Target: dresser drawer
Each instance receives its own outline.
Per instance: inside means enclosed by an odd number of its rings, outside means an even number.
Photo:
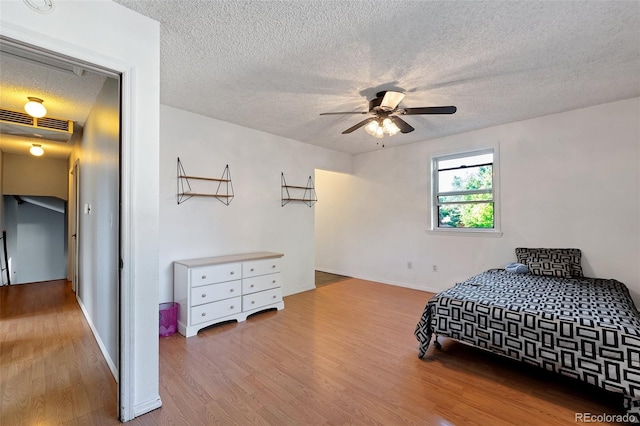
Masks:
[[[263,306],[282,301],[282,291],[280,287],[276,288],[246,295],[242,297],[243,309],[245,311],[252,310]]]
[[[220,282],[236,280],[241,278],[241,264],[237,263],[226,264],[194,268],[189,271],[191,287],[195,287]]]
[[[260,275],[269,274],[281,271],[281,258],[273,258],[271,259],[266,259],[246,262],[242,264],[242,268],[243,278],[251,277]]]
[[[191,305],[194,306],[239,296],[241,293],[241,283],[240,279],[235,281],[232,281],[196,287],[191,289]]]
[[[205,322],[237,313],[241,312],[241,297],[237,297],[233,298],[197,306],[191,308],[191,325],[193,325]]]
[[[281,274],[280,272],[272,274],[264,275],[243,279],[242,284],[242,290],[243,294],[248,294],[252,293],[266,290],[271,289],[277,287],[281,287]]]

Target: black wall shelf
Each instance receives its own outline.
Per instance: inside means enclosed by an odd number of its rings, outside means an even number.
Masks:
[[[216,198],[224,204],[228,206],[234,197],[233,187],[228,164],[224,169],[221,178],[214,178],[193,176],[187,175],[179,157],[177,158],[177,205],[181,204],[193,197],[211,197]],[[208,181],[218,184],[215,193],[202,193],[194,192],[191,187],[190,180]]]
[[[283,172],[281,172],[281,206],[284,206],[290,202],[302,202],[311,207],[317,202],[317,197],[312,177],[310,175],[305,186],[287,185]],[[291,196],[291,191],[296,195],[302,192],[302,196]]]

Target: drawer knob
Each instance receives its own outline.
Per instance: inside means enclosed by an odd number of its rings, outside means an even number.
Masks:
[[[234,292],[234,289],[232,288],[231,287],[230,292]]]
[[[205,315],[206,317],[206,313],[204,311],[201,315],[204,317]]]
[[[272,283],[275,284],[276,282],[276,280],[273,280]]]
[[[206,275],[202,275],[202,277],[201,277],[203,280],[206,279]]]
[[[252,268],[251,267],[250,272],[253,272],[254,270],[254,268]]]
[[[254,286],[254,284],[252,284],[251,283],[250,288],[253,288]]]
[[[275,299],[278,297],[275,295],[272,296],[274,300]]]
[[[234,275],[234,271],[232,271],[231,270],[230,275]]]
[[[234,309],[234,305],[232,305],[231,304],[230,309]]]
[[[206,294],[202,294],[202,298],[205,298],[206,296]]]
[[[255,301],[251,301],[251,304],[255,304]]]
[[[272,264],[272,268],[276,268],[276,267],[275,263],[273,266]]]

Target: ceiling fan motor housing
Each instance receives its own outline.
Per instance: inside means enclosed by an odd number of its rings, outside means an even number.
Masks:
[[[384,93],[382,96],[378,96],[375,98],[369,101],[369,111],[371,112],[375,111],[375,108],[380,106],[384,96]],[[380,93],[377,94],[380,95]]]
[[[380,115],[386,116],[397,110],[399,104],[404,97],[404,94],[400,92],[390,91],[381,91],[376,94],[376,98],[372,99],[369,103],[369,112],[374,112]]]

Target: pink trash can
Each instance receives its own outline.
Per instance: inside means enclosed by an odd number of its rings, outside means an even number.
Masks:
[[[158,306],[160,307],[159,314],[159,335],[164,338],[173,334],[177,331],[177,324],[178,316],[179,304],[174,302],[169,302],[167,303],[163,303]]]

